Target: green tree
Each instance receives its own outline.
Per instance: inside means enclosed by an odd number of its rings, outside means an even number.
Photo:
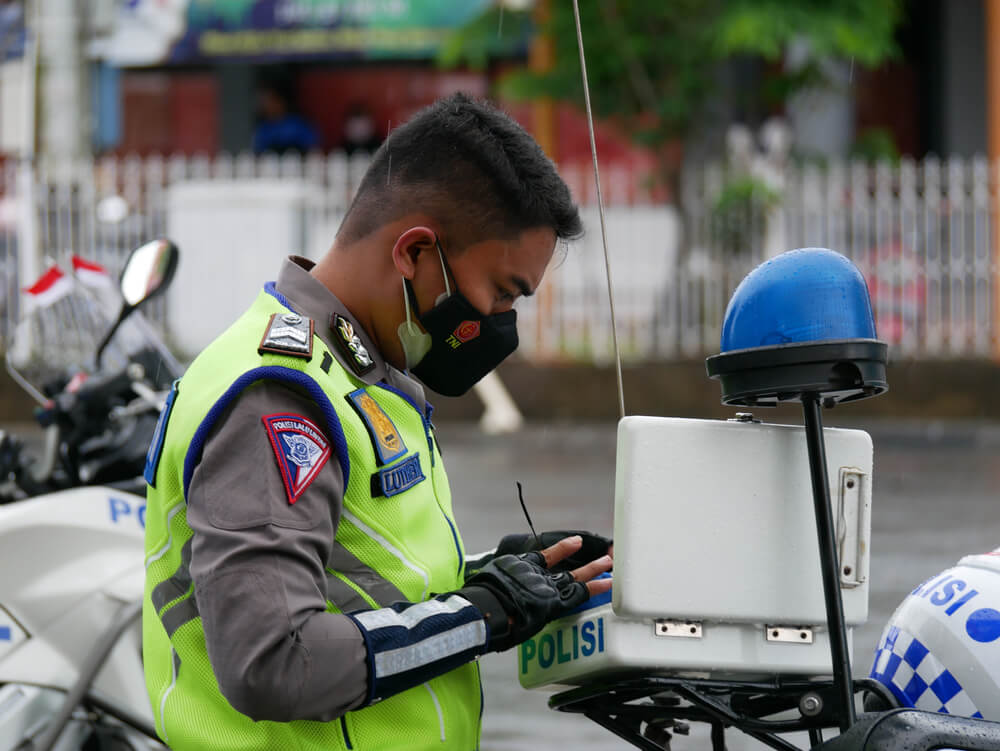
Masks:
[[[902,15],[902,0],[579,0],[592,104],[595,116],[614,122],[636,142],[652,148],[659,160],[661,175],[675,199],[679,196],[680,150],[671,146],[683,141],[696,125],[706,99],[712,94],[718,65],[735,56],[756,56],[768,61],[780,61],[790,41],[806,41],[815,61],[830,57],[850,59],[857,65],[874,67],[895,53],[894,33]],[[500,94],[518,100],[548,97],[584,106],[572,0],[535,0],[549,3],[548,20],[538,32],[548,35],[554,47],[554,65],[546,72],[519,70],[500,80]],[[489,50],[498,48],[526,23],[531,11],[515,12],[497,5],[471,24],[455,33],[443,47],[438,61],[445,66],[468,65],[481,68],[489,62]],[[768,89],[786,97],[802,86],[816,85],[821,66],[809,65]]]

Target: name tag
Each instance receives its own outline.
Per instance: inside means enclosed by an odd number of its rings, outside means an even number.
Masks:
[[[391,497],[405,491],[426,479],[421,469],[418,452],[398,463],[382,468],[372,475],[372,496],[380,496]]]

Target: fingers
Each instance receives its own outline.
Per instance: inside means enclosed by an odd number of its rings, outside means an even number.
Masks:
[[[590,597],[607,592],[611,589],[613,580],[610,578],[596,579],[587,582],[586,586]]]
[[[613,559],[609,556],[603,556],[571,572],[575,581],[588,582],[603,573],[610,571],[613,565]]]
[[[608,554],[576,569],[571,572],[574,580],[585,583],[590,597],[609,591],[612,585],[612,578],[593,579],[596,577],[611,570],[613,566],[613,545],[608,548]],[[579,550],[582,544],[582,538],[578,536],[568,537],[545,549],[540,552],[545,561],[545,565],[550,568]]]
[[[540,551],[545,560],[545,567],[550,568],[579,550],[582,545],[582,538],[578,535],[574,535],[563,539],[551,546]]]

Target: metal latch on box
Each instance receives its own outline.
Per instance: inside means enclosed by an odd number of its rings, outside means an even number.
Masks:
[[[702,638],[702,623],[698,621],[676,621],[659,619],[655,621],[654,628],[654,634],[657,636],[665,636],[687,638]]]
[[[837,506],[834,510],[836,517],[836,529],[840,567],[840,583],[842,588],[855,588],[867,580],[867,550],[869,542],[866,532],[870,527],[870,504],[866,502],[862,484],[867,481],[866,473],[855,467],[841,467],[839,471],[839,486],[837,494]]]
[[[804,644],[812,644],[814,640],[813,630],[808,627],[767,625],[764,627],[766,640],[772,642],[780,642]]]

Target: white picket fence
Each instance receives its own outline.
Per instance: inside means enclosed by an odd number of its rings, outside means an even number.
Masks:
[[[998,352],[997,262],[993,203],[998,180],[985,160],[927,160],[896,165],[832,164],[826,167],[789,167],[768,177],[776,203],[767,210],[718,212],[718,198],[735,177],[716,165],[689,170],[684,195],[684,222],[673,206],[628,203],[629,186],[650,177],[612,166],[601,173],[608,206],[608,229],[620,340],[625,360],[639,362],[703,356],[717,351],[720,327],[729,295],[745,273],[767,257],[788,248],[815,246],[834,248],[853,259],[869,281],[880,337],[890,342],[895,358],[988,358]],[[367,164],[365,157],[337,155],[307,157],[240,156],[103,159],[53,170],[8,164],[0,169],[0,347],[8,340],[21,311],[19,290],[32,266],[17,259],[29,216],[46,261],[65,263],[73,252],[117,270],[129,250],[150,238],[180,231],[188,240],[179,244],[190,274],[169,299],[155,303],[149,317],[165,326],[173,319],[169,308],[224,292],[240,307],[247,303],[245,291],[196,270],[233,265],[255,283],[273,277],[284,254],[299,253],[315,258],[326,250]],[[521,353],[535,361],[609,362],[612,356],[607,286],[591,173],[567,168],[563,173],[582,206],[588,234],[561,251],[540,294],[519,304]],[[277,185],[289,199],[271,212],[281,220],[277,225],[245,196],[259,187],[264,201]],[[183,195],[210,196],[196,216]],[[184,326],[166,333],[184,351]],[[114,217],[112,195],[126,212]],[[253,247],[254,238],[267,238],[265,247]],[[244,234],[234,241],[234,228]]]

